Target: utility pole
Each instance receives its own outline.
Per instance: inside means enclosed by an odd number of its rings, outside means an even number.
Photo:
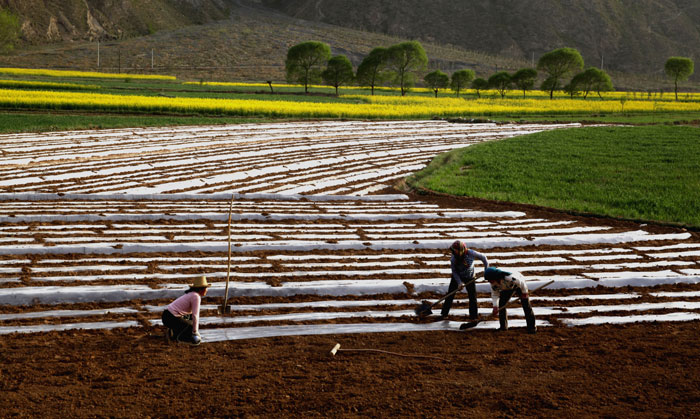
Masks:
[[[97,64],[98,70],[100,67],[100,41],[98,37],[97,42]]]
[[[153,71],[154,65],[154,51],[152,47],[151,52],[151,68]]]
[[[604,62],[604,56],[601,52],[601,60],[600,69],[603,70]]]
[[[121,71],[121,51],[119,47],[118,52],[118,72],[120,75]]]

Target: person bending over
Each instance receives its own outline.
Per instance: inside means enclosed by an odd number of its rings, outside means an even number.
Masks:
[[[525,315],[528,333],[532,334],[536,333],[535,317],[529,299],[528,289],[524,280],[515,274],[492,267],[485,269],[485,279],[491,284],[491,295],[493,303],[493,309],[492,313],[495,317],[498,313],[500,326],[499,330],[504,331],[508,329],[508,323],[506,305],[514,293],[519,296]]]

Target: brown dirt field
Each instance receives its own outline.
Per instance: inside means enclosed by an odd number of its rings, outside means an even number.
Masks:
[[[164,343],[160,327],[147,330],[84,331],[7,336],[0,340],[1,365],[0,398],[4,417],[478,417],[697,417],[700,413],[700,372],[697,368],[697,321],[569,328],[561,327],[541,328],[537,336],[526,335],[522,330],[453,332],[397,333],[292,337],[211,343],[195,347]],[[445,359],[405,357],[385,353],[340,351],[334,358],[329,352],[336,342],[342,343],[341,349],[377,349],[408,355],[432,356]]]
[[[518,328],[502,333],[486,330],[281,337],[206,343],[196,348],[163,342],[163,329],[147,322],[160,314],[140,312],[133,314],[112,314],[103,316],[9,320],[2,325],[48,324],[123,319],[140,320],[142,328],[3,335],[0,339],[0,417],[329,417],[333,418],[398,417],[700,417],[700,376],[697,332],[700,321],[564,327],[556,315],[537,317],[552,323],[533,336]],[[575,220],[579,226],[607,226],[616,231],[640,229],[639,222],[587,216],[531,206],[411,193],[411,198],[446,208],[525,211],[529,217],[543,217],[550,221]],[[549,297],[620,292],[639,293],[636,303],[665,301],[663,297],[650,297],[651,291],[696,291],[699,284],[668,284],[651,287],[600,288],[543,290],[537,295]],[[106,303],[38,304],[0,307],[0,313],[17,313],[61,309],[92,309],[167,303],[171,299]],[[325,300],[327,296],[298,295],[290,297],[234,296],[230,304]],[[21,282],[3,284],[3,288],[50,285],[72,286],[78,281],[42,281],[41,273]],[[127,256],[150,258],[226,256],[222,253],[193,252],[189,253],[132,253]],[[273,267],[247,267],[244,273],[259,274],[307,269],[272,263]],[[649,223],[643,229],[651,233],[679,233],[683,227]],[[73,254],[52,265],[77,266],[96,257]],[[349,255],[382,253],[371,250],[317,250],[314,254]],[[388,353],[342,351],[332,357],[329,352],[337,341],[346,349],[370,349],[394,352]],[[561,304],[563,308],[600,303],[594,300],[585,299]],[[400,318],[361,318],[361,323],[406,321]],[[414,298],[400,293],[372,296],[377,299]],[[245,256],[263,257],[280,251],[246,251]],[[600,244],[566,246],[568,250],[606,247]],[[123,280],[103,279],[89,284],[120,284]],[[164,281],[156,278],[138,281],[156,287]],[[427,292],[415,297],[433,300],[440,296]],[[38,261],[56,256],[30,256],[31,266]],[[221,304],[221,298],[206,298],[205,304]],[[697,264],[695,256],[673,258]],[[700,239],[699,231],[690,231],[692,243]],[[333,311],[329,309],[304,308],[291,311]],[[330,318],[325,324],[344,323],[348,320]],[[254,311],[258,314],[276,314],[285,310]],[[339,300],[363,299],[363,296],[340,296]],[[668,242],[643,242],[643,246],[664,245]],[[627,304],[626,300],[608,300],[608,304]],[[538,250],[555,250],[557,246],[538,246]],[[155,263],[148,273],[162,273]],[[236,327],[228,323],[203,328]],[[635,247],[640,243],[622,243],[619,247]],[[303,224],[303,221],[287,220],[286,225]],[[340,275],[327,274],[328,279],[345,279]],[[582,269],[567,269],[568,262],[559,274]],[[667,313],[670,309],[656,309],[654,314]],[[366,308],[354,307],[343,311],[362,311]],[[157,221],[153,226],[168,225],[168,221]],[[97,259],[116,259],[120,256],[101,256]],[[380,278],[392,278],[398,275],[384,273]],[[585,315],[566,313],[568,319]],[[533,251],[533,247],[507,249]],[[260,323],[240,323],[244,328]],[[194,268],[180,269],[194,275]],[[398,193],[392,188],[382,193]],[[695,302],[699,297],[683,298]]]

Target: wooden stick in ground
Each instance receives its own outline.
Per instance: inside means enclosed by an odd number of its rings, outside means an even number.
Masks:
[[[226,283],[224,300],[221,311],[222,315],[226,314],[228,294],[229,288],[230,276],[231,254],[231,228],[232,210],[232,206],[234,197],[232,196],[230,203],[228,221],[228,259],[227,276]]]
[[[448,360],[443,358],[432,356],[412,354],[406,354],[389,351],[374,349],[340,349],[340,343],[338,343],[331,349],[330,353],[335,356],[337,352],[341,351],[350,352],[372,352],[393,355],[402,357],[421,358],[435,359],[440,360],[445,362],[449,362]]]

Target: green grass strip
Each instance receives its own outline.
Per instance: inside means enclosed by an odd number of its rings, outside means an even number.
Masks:
[[[21,89],[40,89],[47,90],[45,89],[66,90],[96,90],[101,88],[97,85],[89,85],[69,83],[59,83],[35,81],[9,80],[0,80],[0,88]]]
[[[449,194],[482,198],[492,200],[523,203],[572,211],[640,220],[649,220],[700,227],[700,129],[686,126],[647,126],[643,127],[592,127],[550,131],[499,141],[479,144],[439,155],[422,171],[408,179],[409,185]]]

